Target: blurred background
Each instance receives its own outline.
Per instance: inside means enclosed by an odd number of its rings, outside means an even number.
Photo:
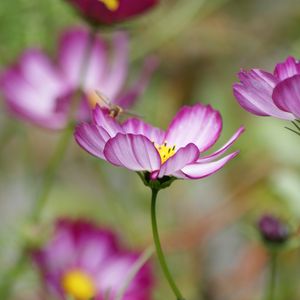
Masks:
[[[134,109],[147,121],[164,128],[182,105],[198,102],[209,103],[223,115],[223,132],[216,148],[226,142],[240,125],[245,125],[247,131],[232,147],[241,150],[239,156],[228,164],[223,170],[208,178],[196,181],[177,181],[168,189],[160,193],[158,203],[158,217],[162,240],[173,274],[188,300],[245,300],[262,299],[266,273],[266,253],[261,244],[248,234],[250,228],[256,226],[257,218],[265,212],[277,213],[296,227],[300,220],[300,183],[299,138],[285,129],[286,122],[270,118],[260,118],[249,114],[240,108],[232,94],[232,84],[237,80],[236,75],[240,68],[248,69],[258,67],[272,71],[276,62],[284,60],[289,54],[300,58],[300,2],[295,0],[241,0],[164,0],[156,9],[135,21],[118,27],[129,31],[131,38],[131,73],[133,78],[146,55],[156,54],[161,62],[147,90]],[[144,187],[139,178],[132,172],[114,167],[85,153],[73,140],[57,174],[55,182],[42,217],[45,227],[59,216],[83,217],[114,228],[129,247],[143,249],[152,242],[151,227],[149,217],[150,191]],[[26,219],[39,188],[42,174],[59,138],[59,133],[46,131],[17,120],[7,113],[2,100],[0,116],[0,278],[14,264],[26,225]],[[0,70],[15,62],[18,56],[28,47],[40,47],[55,58],[58,37],[64,29],[83,22],[63,0],[5,0],[0,2]],[[281,254],[278,293],[278,299],[299,300],[300,260],[298,249]],[[39,299],[40,289],[35,269],[28,265],[14,286],[13,299]],[[159,268],[155,263],[157,279],[154,300],[174,299]],[[109,35],[109,30],[99,31],[104,35]]]

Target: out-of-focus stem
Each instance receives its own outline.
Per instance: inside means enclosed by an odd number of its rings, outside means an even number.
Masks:
[[[267,287],[266,300],[274,300],[276,280],[277,270],[277,259],[278,255],[277,252],[273,251],[270,251],[269,268],[269,281]]]

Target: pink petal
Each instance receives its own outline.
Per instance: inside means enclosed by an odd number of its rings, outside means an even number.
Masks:
[[[196,163],[189,165],[185,167],[175,175],[176,177],[186,179],[198,179],[206,177],[211,175],[218,171],[229,161],[235,157],[238,153],[238,151],[235,152],[230,154],[217,161],[210,162],[206,163]]]
[[[234,96],[242,107],[246,110],[253,114],[261,116],[272,116],[284,119],[292,119],[292,115],[282,111],[273,103],[272,97],[273,89],[277,83],[277,79],[271,74],[262,70],[254,69],[248,72],[242,71],[238,74],[241,82],[242,83],[233,85]]]
[[[127,34],[118,32],[120,33],[115,34],[113,39],[113,43],[114,53],[112,59],[112,63],[110,67],[107,71],[104,80],[100,83],[99,81],[99,87],[100,91],[113,101],[117,97],[121,90],[125,82],[128,72],[128,64],[129,54],[128,39]]]
[[[112,11],[108,9],[106,5],[98,0],[67,0],[72,4],[88,19],[91,19],[92,22],[96,24],[110,24],[123,21],[143,13],[150,8],[158,3],[158,0],[138,0],[140,1],[133,0],[123,0],[119,1],[119,6],[116,11]]]
[[[297,118],[300,118],[300,75],[296,75],[292,77],[287,79],[286,79],[278,84],[274,90],[273,94],[273,98],[276,105],[281,109],[285,111],[290,112]]]
[[[89,42],[90,37],[88,31],[82,28],[77,28],[75,29],[71,29],[65,32],[60,40],[59,49],[59,63],[63,71],[69,82],[74,88],[78,88],[81,83],[81,80],[83,69],[85,73],[83,85],[86,91],[92,90],[100,87],[99,85],[106,75],[107,61],[107,51],[106,46],[99,36],[92,41],[92,46],[88,49],[90,41]],[[90,55],[87,56],[87,51],[90,51]]]
[[[135,83],[133,87],[132,87],[127,91],[119,98],[114,102],[123,108],[129,108],[133,106],[137,100],[144,92],[146,88],[153,73],[157,67],[158,63],[157,59],[154,57],[149,57],[145,62],[143,67],[142,72],[139,78]]]
[[[46,56],[40,51],[36,49],[30,49],[23,54],[18,64],[4,72],[1,77],[1,89],[6,99],[9,108],[17,115],[25,119],[47,128],[59,129],[65,125],[66,119],[66,115],[56,110],[58,98],[68,91],[69,87]]]
[[[76,127],[74,135],[75,137],[76,142],[85,150],[91,154],[97,157],[104,159],[104,155],[103,152],[105,145],[107,141],[110,137],[108,133],[106,132],[104,128],[98,126],[93,124],[82,123]]]
[[[300,67],[299,62],[294,59],[296,58],[289,56],[284,62],[277,64],[274,71],[274,75],[280,79],[281,80],[283,80],[293,76],[297,74],[300,74]]]
[[[142,135],[146,136],[149,140],[158,144],[162,144],[165,135],[164,131],[149,124],[142,121],[142,120],[136,118],[132,118],[125,121],[122,126],[124,133],[129,133],[138,135]]]
[[[122,166],[135,171],[154,171],[159,169],[161,160],[159,155],[155,147],[151,141],[147,137],[140,135],[127,134],[123,134],[119,133],[113,138],[108,141],[105,146],[104,151],[104,155],[107,160],[113,164],[117,166]]]
[[[176,148],[180,148],[190,143],[195,144],[201,152],[202,152],[208,149],[216,142],[219,137],[220,133],[222,129],[222,121],[220,113],[217,111],[212,109],[210,105],[206,106],[199,103],[191,107],[183,107],[176,115],[169,126],[166,135],[165,139],[170,147],[175,144]]]
[[[240,127],[228,141],[225,145],[223,145],[220,149],[213,153],[204,157],[200,157],[198,161],[198,162],[203,163],[209,162],[217,158],[226,152],[230,147],[239,137],[245,130],[245,128],[244,127]]]
[[[199,151],[197,147],[193,144],[188,144],[188,145],[182,148],[181,148],[171,157],[162,165],[158,175],[159,179],[160,178],[164,176],[172,175],[175,172],[196,161],[199,157],[200,152]]]
[[[92,113],[94,122],[100,127],[103,127],[107,132],[110,136],[110,137],[114,137],[118,132],[123,133],[123,131],[122,127],[115,118],[114,118],[110,116],[109,115],[106,110],[102,109],[101,109],[99,105],[96,105],[96,106]]]

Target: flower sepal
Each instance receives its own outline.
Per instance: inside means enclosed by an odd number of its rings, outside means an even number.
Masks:
[[[138,176],[140,177],[143,182],[145,186],[149,187],[150,189],[159,190],[164,189],[170,186],[177,178],[172,176],[163,176],[162,178],[158,178],[154,179],[151,177],[151,173],[147,172],[137,172]]]

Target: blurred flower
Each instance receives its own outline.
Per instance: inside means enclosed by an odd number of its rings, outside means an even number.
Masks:
[[[63,34],[59,43],[58,56],[58,63],[54,64],[43,52],[37,49],[30,49],[25,52],[17,63],[2,73],[0,80],[0,90],[4,95],[8,108],[18,117],[43,127],[51,129],[61,129],[67,125],[69,114],[74,96],[78,90],[82,89],[84,95],[77,111],[76,120],[88,120],[90,116],[90,106],[94,106],[93,93],[97,89],[110,98],[112,102],[123,107],[130,107],[143,92],[156,65],[155,61],[151,58],[146,60],[142,73],[136,83],[125,92],[124,87],[128,74],[128,36],[123,33],[116,33],[113,38],[112,47],[113,56],[109,53],[107,43],[99,36],[95,37],[90,45],[90,37],[88,31],[74,27]]]
[[[119,242],[115,234],[105,229],[98,228],[91,223],[81,220],[73,221],[64,219],[57,222],[55,232],[53,237],[44,248],[37,250],[33,253],[34,260],[40,269],[47,287],[50,292],[57,297],[65,300],[68,295],[77,300],[91,300],[89,299],[101,300],[105,299],[110,300],[115,299],[117,292],[123,285],[133,265],[140,255],[124,249],[120,247]],[[146,300],[150,299],[151,289],[153,281],[150,265],[147,262],[138,272],[128,287],[122,300]]]
[[[93,122],[89,124],[84,123],[78,126],[75,132],[75,137],[80,146],[92,155],[104,159],[117,166],[122,166],[134,171],[144,172],[145,178],[151,180],[172,177],[187,179],[199,179],[210,175],[222,168],[227,162],[236,156],[238,152],[234,152],[218,160],[215,160],[219,157],[228,149],[244,130],[243,126],[236,132],[224,146],[214,153],[204,156],[203,153],[214,145],[220,135],[222,127],[222,121],[220,113],[212,109],[209,105],[205,106],[199,103],[191,107],[183,107],[177,114],[169,126],[166,132],[158,128],[153,127],[139,119],[133,118],[129,119],[122,124],[115,119],[111,117],[97,106],[93,112]]]
[[[292,57],[288,57],[284,62],[276,65],[273,73],[258,69],[253,69],[249,71],[242,71],[238,74],[240,82],[233,85],[234,94],[237,100],[242,107],[251,113],[261,116],[273,116],[282,119],[292,120],[300,118],[300,63]]]
[[[157,4],[159,0],[95,0],[66,0],[76,7],[83,16],[89,20],[95,23],[110,24],[123,21],[143,13]]]
[[[274,216],[269,214],[264,214],[259,220],[257,225],[260,233],[264,240],[268,242],[277,243],[282,243],[286,241],[288,239],[289,235],[289,231],[288,227],[283,221],[278,218]]]

